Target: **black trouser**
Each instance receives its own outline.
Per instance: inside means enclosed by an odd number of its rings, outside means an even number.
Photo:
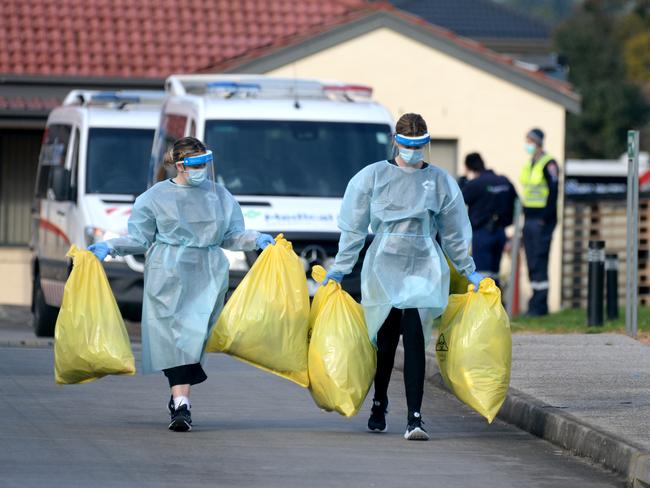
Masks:
[[[548,265],[551,241],[554,228],[555,228],[555,222],[543,222],[542,220],[533,218],[526,218],[523,230],[523,238],[530,282],[533,293],[528,305],[528,313],[535,315],[544,315],[548,313],[548,290],[549,286],[548,275]]]
[[[500,264],[504,248],[507,238],[503,227],[497,227],[491,228],[487,227],[483,227],[473,230],[472,249],[472,255],[476,266],[476,270],[488,277],[493,278],[496,284],[499,284],[498,279]]]
[[[375,390],[374,399],[385,404],[387,400],[388,387],[394,363],[395,354],[401,333],[403,338],[404,354],[404,380],[408,409],[409,413],[420,412],[422,402],[425,372],[425,346],[421,320],[417,309],[408,309],[404,310],[393,308],[378,333],[377,340],[377,369],[375,377]]]
[[[206,380],[207,376],[200,363],[194,363],[196,364],[184,365],[175,367],[163,370],[163,371],[169,382],[170,388],[174,386],[187,384],[194,385],[202,382]]]

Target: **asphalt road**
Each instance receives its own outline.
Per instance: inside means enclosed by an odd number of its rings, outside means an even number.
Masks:
[[[316,409],[307,391],[288,382],[221,355],[210,355],[208,367],[209,381],[196,387],[192,395],[194,430],[189,433],[168,432],[166,405],[169,393],[163,375],[106,378],[85,385],[57,386],[53,382],[51,349],[0,348],[0,442],[0,487],[139,487],[310,487],[501,487],[603,487],[624,486],[618,478],[522,431],[497,421],[490,426],[447,394],[428,385],[422,412],[433,441],[409,442],[402,439],[406,415],[401,378],[397,373],[391,386],[391,410],[387,434],[365,433],[368,408],[352,420]]]

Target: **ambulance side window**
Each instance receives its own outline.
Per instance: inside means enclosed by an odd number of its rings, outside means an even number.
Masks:
[[[39,165],[36,189],[36,198],[46,198],[48,190],[51,186],[51,178],[52,168],[57,167],[64,167],[68,150],[72,128],[70,125],[54,124],[46,128],[39,158]]]
[[[155,182],[158,182],[168,178],[174,177],[176,173],[174,169],[166,168],[163,163],[164,156],[168,149],[172,147],[173,143],[178,139],[183,138],[188,119],[186,116],[173,114],[164,114],[161,126],[159,129],[159,134],[158,151],[154,170]]]

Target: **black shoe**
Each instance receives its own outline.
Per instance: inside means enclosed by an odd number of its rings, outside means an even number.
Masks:
[[[191,430],[191,426],[192,422],[191,417],[191,413],[186,404],[181,404],[171,415],[171,421],[169,425],[169,429],[173,431],[180,432],[186,432]]]
[[[371,408],[371,415],[368,421],[368,430],[372,432],[386,432],[387,428],[386,418],[388,403],[388,401],[382,402],[373,399],[373,405]]]
[[[174,405],[173,396],[170,396],[170,399],[168,404],[167,406],[171,416],[173,414],[175,410]]]
[[[429,440],[429,436],[425,429],[422,426],[423,422],[421,416],[419,412],[408,413],[408,423],[406,431],[403,437],[407,440]]]

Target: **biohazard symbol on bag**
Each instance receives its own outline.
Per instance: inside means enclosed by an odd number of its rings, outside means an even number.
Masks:
[[[436,356],[442,377],[455,395],[462,401],[492,422],[506,397],[509,385],[511,361],[511,331],[508,317],[501,303],[500,291],[492,279],[487,278],[481,281],[478,293],[473,291],[473,285],[468,285],[468,291],[464,294],[452,294],[449,299],[449,303],[442,317],[438,340],[436,344]]]
[[[448,351],[448,347],[444,334],[440,334],[439,338],[436,344],[436,351],[439,352],[446,352]]]

